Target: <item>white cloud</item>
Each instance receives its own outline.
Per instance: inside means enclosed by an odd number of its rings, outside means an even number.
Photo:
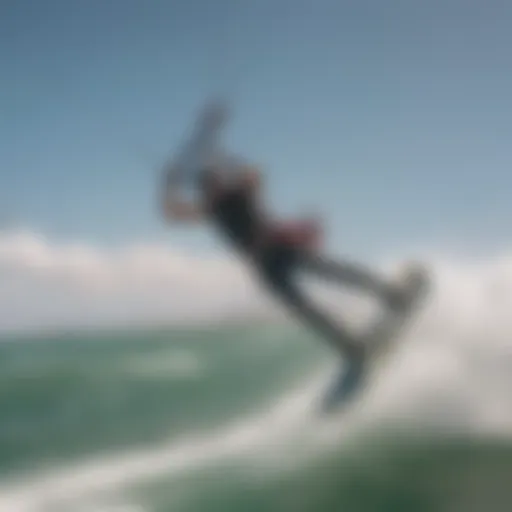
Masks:
[[[0,236],[0,329],[12,329],[42,327],[111,325],[133,323],[186,321],[227,314],[230,310],[245,309],[260,303],[258,291],[238,262],[225,259],[203,258],[163,246],[132,245],[119,249],[102,249],[80,244],[55,244],[33,233],[25,232]]]
[[[31,232],[0,234],[0,330],[46,327],[87,327],[198,321],[252,312],[267,314],[279,303],[262,293],[243,265],[236,260],[198,256],[164,245],[131,245],[117,249],[104,249],[80,243],[53,243],[44,237]],[[512,300],[512,258],[507,255],[473,262],[436,255],[427,257],[435,276],[434,304],[436,321],[431,323],[431,329],[441,332],[448,326],[461,330],[457,338],[478,339],[487,336],[497,343],[512,332],[512,317],[509,313]],[[334,294],[327,301],[338,309],[342,303]],[[350,306],[343,300],[343,308]]]

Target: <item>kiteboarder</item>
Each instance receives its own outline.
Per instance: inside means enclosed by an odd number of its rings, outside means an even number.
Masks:
[[[241,164],[234,169],[226,170],[214,165],[203,167],[195,176],[195,188],[198,193],[195,200],[188,199],[181,193],[179,169],[167,170],[162,205],[164,217],[170,222],[209,222],[251,265],[262,283],[276,296],[296,312],[298,316],[320,332],[324,338],[353,362],[362,361],[364,354],[364,345],[339,322],[327,315],[310,300],[298,285],[295,271],[302,270],[348,286],[357,287],[379,298],[387,309],[399,313],[407,308],[409,300],[408,289],[388,282],[358,265],[333,260],[321,253],[321,223],[311,218],[293,222],[282,222],[272,217],[263,202],[263,191],[262,174],[257,169]]]

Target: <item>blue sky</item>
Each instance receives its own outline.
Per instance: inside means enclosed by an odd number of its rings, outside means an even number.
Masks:
[[[338,252],[367,255],[409,245],[453,242],[472,246],[507,245],[510,230],[512,177],[512,53],[512,5],[505,2],[468,2],[461,0],[403,1],[205,0],[170,1],[98,0],[6,0],[0,5],[0,212],[6,218],[59,239],[79,239],[107,245],[156,239],[201,248],[211,247],[214,240],[203,231],[165,228],[157,216],[155,206],[155,166],[180,142],[196,111],[211,93],[228,94],[235,114],[226,135],[230,148],[263,166],[267,173],[271,209],[288,216],[305,211],[317,211],[326,218],[330,246]]]

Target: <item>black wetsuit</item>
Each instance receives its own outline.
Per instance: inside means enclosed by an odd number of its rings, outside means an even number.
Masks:
[[[298,313],[301,319],[305,320],[321,332],[329,342],[349,356],[357,356],[360,352],[358,343],[348,331],[316,308],[305,296],[294,278],[294,272],[299,268],[316,273],[330,279],[335,279],[345,284],[359,287],[386,296],[389,290],[385,285],[365,271],[351,265],[340,264],[305,251],[296,245],[280,241],[261,241],[260,236],[265,228],[253,202],[250,191],[241,188],[227,190],[215,200],[210,209],[210,215],[214,223],[236,248],[252,260],[263,283],[276,295]]]

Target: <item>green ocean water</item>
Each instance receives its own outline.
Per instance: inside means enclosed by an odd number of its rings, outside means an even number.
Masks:
[[[60,512],[267,511],[512,511],[512,444],[505,440],[478,437],[460,432],[443,435],[407,425],[397,418],[359,423],[342,416],[323,420],[312,400],[318,393],[310,387],[323,375],[328,383],[329,352],[297,328],[256,325],[231,327],[44,336],[5,340],[0,345],[0,511]],[[321,440],[314,438],[325,420],[341,431],[339,436]]]

